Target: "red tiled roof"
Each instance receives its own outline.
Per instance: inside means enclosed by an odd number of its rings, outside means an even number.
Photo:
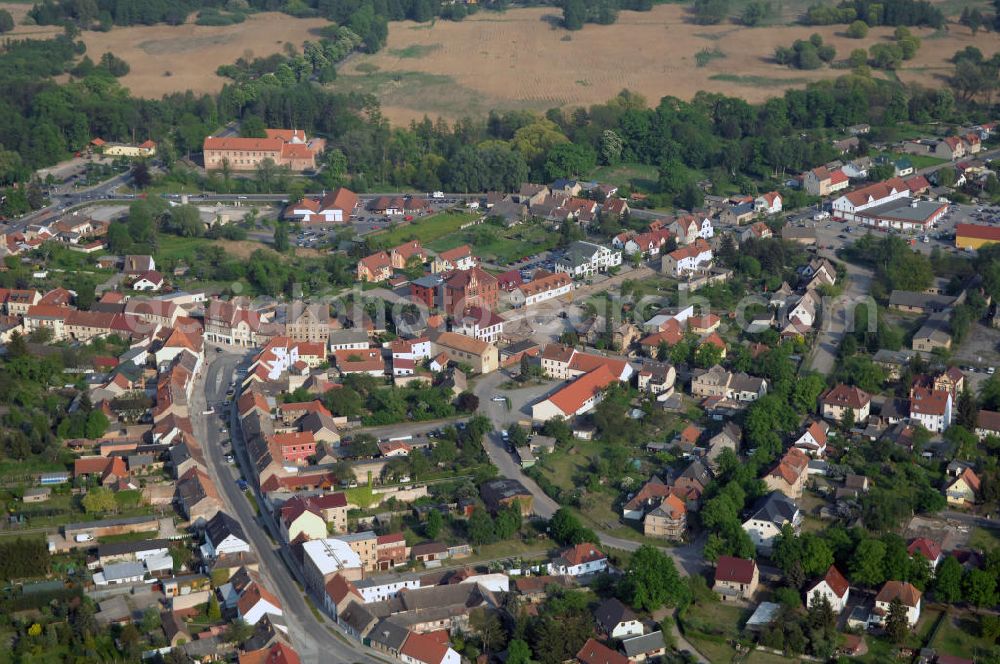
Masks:
[[[909,545],[907,550],[910,556],[914,556],[918,552],[927,560],[933,562],[941,555],[942,549],[940,544],[926,537],[920,537],[913,540]]]
[[[448,642],[435,633],[416,633],[410,632],[400,650],[400,654],[424,664],[440,664],[446,656],[449,649]]]
[[[453,263],[461,259],[473,255],[470,246],[466,244],[439,253],[439,258]]]
[[[586,401],[618,379],[605,364],[580,377],[551,395],[548,400],[565,414],[570,415],[574,414],[583,406]]]
[[[565,550],[561,553],[561,557],[565,559],[570,565],[575,566],[604,559],[607,557],[592,544],[586,543],[582,543]]]
[[[843,598],[848,591],[850,586],[848,581],[836,567],[835,565],[831,565],[827,571],[823,579],[829,588],[834,592],[837,597]]]
[[[754,573],[756,566],[755,561],[729,556],[720,556],[717,563],[715,573],[715,582],[722,581],[748,584],[752,582]]]
[[[922,592],[909,583],[894,580],[886,582],[876,597],[876,602],[882,602],[889,603],[898,598],[906,607],[915,607],[920,600]]]
[[[824,404],[841,407],[848,407],[852,409],[858,409],[869,403],[871,399],[870,395],[856,387],[843,384],[839,384],[828,391],[822,400]]]
[[[575,657],[583,664],[628,664],[629,660],[626,656],[602,644],[590,637]]]

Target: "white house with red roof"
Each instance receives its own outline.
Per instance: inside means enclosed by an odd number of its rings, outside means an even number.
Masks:
[[[608,567],[608,559],[595,545],[588,543],[582,543],[563,550],[548,566],[548,573],[552,575],[581,576],[606,571]]]
[[[929,431],[939,433],[944,431],[952,424],[953,404],[951,392],[944,390],[934,390],[922,388],[915,388],[911,390],[910,409],[910,416],[911,422],[919,423]]]
[[[432,263],[432,271],[434,274],[456,270],[469,270],[476,266],[478,262],[476,258],[473,254],[470,246],[466,244],[455,248],[440,252],[434,259]]]
[[[468,307],[462,317],[453,323],[452,331],[469,337],[496,344],[500,339],[505,321],[492,311],[478,307]]]
[[[838,614],[844,610],[849,598],[850,584],[840,571],[832,564],[822,579],[813,584],[806,589],[806,599],[807,607],[811,608],[824,597],[828,600],[834,612]]]
[[[664,255],[661,261],[661,269],[666,273],[675,277],[681,277],[702,268],[707,268],[711,266],[713,259],[713,253],[710,245],[704,240],[700,238],[691,244]]]
[[[150,270],[139,275],[132,285],[132,289],[136,291],[158,291],[162,289],[164,285],[164,278],[162,274],[154,270]]]
[[[254,578],[241,592],[236,605],[238,616],[250,625],[254,625],[266,615],[283,616],[283,611],[281,603],[276,596],[263,586],[258,578]]]
[[[782,197],[780,193],[776,191],[772,191],[762,194],[754,199],[754,207],[757,212],[761,212],[766,215],[773,215],[782,212]]]
[[[396,339],[388,345],[394,361],[398,359],[408,359],[416,361],[430,358],[431,354],[431,343],[429,337],[420,337],[412,339]]]
[[[910,583],[892,580],[885,583],[877,595],[875,601],[875,608],[873,617],[875,624],[882,624],[888,615],[890,606],[893,600],[899,599],[906,610],[908,624],[912,627],[918,622],[921,612],[922,592]]]
[[[942,548],[941,544],[926,537],[919,537],[912,540],[908,546],[907,550],[909,555],[913,557],[919,553],[923,558],[929,562],[932,570],[936,569],[942,560]]]
[[[602,392],[619,379],[607,365],[602,364],[589,372],[581,376],[532,406],[532,417],[535,421],[544,422],[559,417],[568,419],[591,410],[600,402]]]
[[[434,632],[422,633],[410,632],[399,652],[399,658],[406,664],[460,664],[461,658],[457,651],[450,647],[447,630],[439,630]]]
[[[793,442],[793,447],[800,449],[813,457],[820,458],[824,457],[826,452],[829,428],[829,426],[825,421],[813,420],[804,432]]]

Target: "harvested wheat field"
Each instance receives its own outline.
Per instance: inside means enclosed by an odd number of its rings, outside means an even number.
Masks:
[[[690,23],[686,6],[665,3],[646,13],[621,12],[617,23],[609,26],[587,25],[583,30],[570,33],[558,27],[559,11],[552,8],[527,8],[498,13],[482,11],[462,22],[438,21],[431,26],[408,22],[390,23],[388,46],[378,54],[351,58],[332,87],[376,93],[388,118],[401,123],[426,114],[453,118],[497,108],[543,110],[559,106],[586,105],[603,102],[624,88],[643,94],[651,103],[668,94],[689,100],[699,90],[730,94],[756,102],[781,93],[784,89],[844,74],[845,69],[827,68],[816,71],[798,71],[773,63],[773,49],[818,32],[837,49],[837,60],[846,59],[852,49],[869,46],[892,35],[889,28],[872,29],[866,39],[854,40],[841,35],[847,26],[782,26],[747,28],[734,25],[700,26]],[[967,45],[976,45],[989,55],[999,47],[995,34],[980,33],[974,38],[966,27],[951,25],[949,31],[912,30],[925,41],[916,58],[898,76],[932,85],[949,68],[946,59]],[[698,52],[712,53],[699,59]]]
[[[246,22],[226,27],[200,26],[193,24],[193,15],[185,25],[176,26],[168,25],[116,27],[107,33],[88,31],[81,34],[89,56],[95,61],[105,52],[110,51],[130,64],[130,73],[120,80],[137,96],[158,98],[167,93],[189,90],[199,93],[214,93],[221,89],[226,80],[216,75],[217,66],[232,63],[241,56],[261,57],[282,51],[287,41],[300,49],[304,41],[318,39],[317,30],[329,24],[325,19],[300,19],[281,13],[261,13],[248,16]],[[16,15],[18,26],[12,34],[19,36],[45,37],[60,33],[61,29],[48,26],[23,26],[19,20],[31,8],[29,4],[0,4]]]

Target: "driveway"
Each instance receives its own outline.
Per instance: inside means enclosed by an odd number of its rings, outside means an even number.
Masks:
[[[871,270],[855,264],[844,262],[848,276],[847,286],[842,296],[828,303],[824,300],[822,325],[816,341],[816,345],[811,359],[810,368],[826,376],[833,371],[839,347],[854,318],[847,313],[854,310],[849,306],[853,303],[861,303],[869,296],[872,278]],[[825,250],[821,255],[832,259],[837,258]]]

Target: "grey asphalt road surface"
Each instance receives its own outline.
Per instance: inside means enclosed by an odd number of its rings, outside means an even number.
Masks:
[[[317,618],[307,604],[285,556],[285,549],[276,545],[267,535],[267,530],[277,535],[274,523],[265,522],[266,517],[258,518],[248,501],[236,484],[232,468],[223,458],[226,452],[220,444],[225,435],[218,431],[224,422],[220,414],[202,415],[207,403],[216,403],[222,401],[242,356],[229,353],[215,353],[213,348],[206,348],[209,353],[201,385],[196,387],[193,399],[193,423],[196,435],[203,443],[209,475],[216,484],[226,505],[225,509],[241,523],[258,556],[262,575],[281,601],[293,644],[304,662],[344,664],[379,664],[386,661],[347,637],[333,633],[332,621]],[[235,429],[232,433],[233,451],[243,463],[247,462],[239,431]]]

